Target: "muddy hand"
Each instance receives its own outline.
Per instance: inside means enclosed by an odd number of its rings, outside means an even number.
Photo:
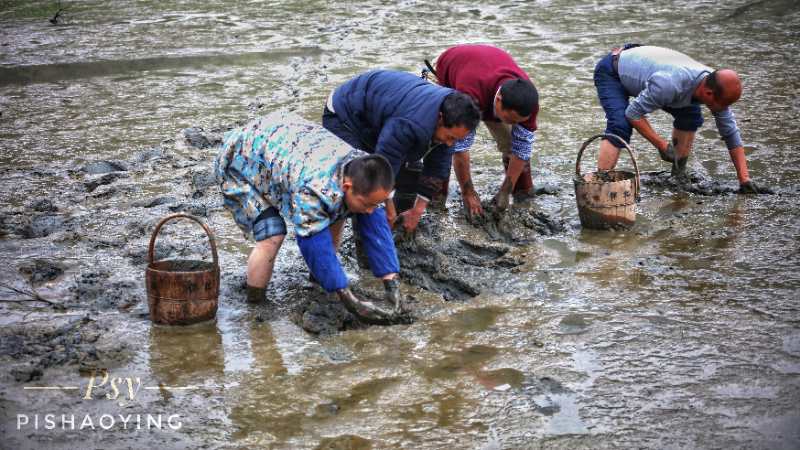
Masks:
[[[404,216],[400,215],[396,215],[391,223],[391,226],[392,230],[401,229],[403,229]]]
[[[739,194],[774,194],[775,192],[771,189],[765,186],[759,186],[751,180],[744,183],[740,184]]]
[[[483,217],[484,212],[481,204],[480,199],[474,190],[467,193],[462,196],[463,204],[466,217],[469,223],[473,223]]]
[[[675,159],[675,148],[673,144],[669,143],[665,151],[658,150],[661,159],[666,162],[674,163]]]
[[[413,234],[417,227],[419,223],[421,218],[421,214],[417,212],[412,208],[400,214],[397,221],[400,225],[401,229],[405,230],[406,234]]]
[[[393,324],[398,322],[398,316],[392,312],[386,311],[371,302],[358,299],[348,288],[337,290],[338,297],[348,311],[354,315],[360,320],[366,323],[378,325],[386,325]]]
[[[505,211],[508,207],[510,202],[510,192],[504,190],[500,190],[493,198],[492,202],[497,212],[501,212]]]
[[[402,298],[399,288],[399,278],[392,278],[394,279],[383,280],[383,284],[385,289],[384,295],[384,299],[388,302],[394,306],[394,313],[398,314],[403,311]]]

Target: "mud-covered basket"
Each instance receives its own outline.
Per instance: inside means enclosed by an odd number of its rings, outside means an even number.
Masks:
[[[586,228],[597,229],[627,229],[634,225],[636,218],[635,204],[640,200],[640,177],[637,163],[632,149],[625,141],[613,134],[598,134],[585,141],[578,152],[576,163],[576,170],[574,180],[575,192],[581,225]],[[599,138],[612,138],[623,144],[630,156],[635,172],[619,170],[601,171],[582,174],[580,164],[583,153],[589,144]]]
[[[148,252],[148,265],[146,271],[146,284],[150,316],[153,323],[169,325],[186,325],[214,319],[218,306],[219,284],[219,264],[215,240],[212,232],[199,218],[186,214],[179,213],[165,217],[156,226],[150,240]],[[154,261],[154,252],[156,239],[164,223],[181,218],[192,220],[203,228],[209,240],[213,258],[213,262],[197,260],[168,260]]]

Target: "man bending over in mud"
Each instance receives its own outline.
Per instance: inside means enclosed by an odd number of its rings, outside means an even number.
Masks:
[[[696,131],[703,123],[700,105],[705,104],[713,114],[719,133],[726,144],[740,184],[740,193],[750,194],[771,193],[771,189],[757,185],[749,177],[742,139],[733,114],[729,107],[741,97],[742,84],[736,72],[728,69],[714,70],[679,52],[662,47],[627,44],[623,47],[615,49],[597,63],[594,74],[594,82],[607,119],[606,133],[614,134],[629,143],[633,127],[657,149],[662,160],[672,163],[672,176],[686,179],[686,164],[693,144]],[[674,117],[671,143],[655,133],[645,116],[658,109],[662,109]],[[598,163],[598,170],[609,170],[615,167],[623,143],[606,139],[601,141]]]
[[[313,276],[327,292],[336,292],[345,305],[362,319],[390,319],[391,315],[373,304],[357,300],[348,288],[348,280],[335,254],[345,217],[357,215],[357,232],[361,235],[373,274],[383,280],[387,299],[399,309],[399,263],[385,211],[380,205],[388,199],[394,183],[392,168],[384,157],[356,150],[320,126],[307,121],[294,114],[278,111],[226,134],[214,168],[221,189],[225,205],[246,237],[253,236],[256,244],[249,257],[247,268],[247,296],[249,304],[262,302],[273,271],[274,263],[287,231],[284,218],[293,224],[301,253]]]
[[[539,104],[538,92],[527,74],[521,69],[507,52],[489,45],[476,45],[467,44],[452,47],[441,54],[436,60],[435,75],[440,85],[458,90],[471,96],[479,106],[484,123],[494,138],[501,153],[505,171],[504,181],[492,201],[499,210],[506,210],[511,194],[517,203],[533,197],[533,185],[530,161],[537,123]],[[460,187],[466,215],[469,219],[483,214],[481,203],[471,181],[469,149],[474,142],[475,132],[471,131],[463,140],[456,142],[453,148],[453,165]]]
[[[397,178],[414,177],[401,170],[412,172],[420,160],[424,162],[416,186],[416,199],[412,208],[402,214],[402,225],[407,233],[413,232],[434,194],[440,191],[449,176],[452,157],[449,148],[458,140],[463,138],[477,126],[479,115],[477,107],[467,95],[454,90],[434,85],[410,73],[384,70],[376,70],[359,75],[335,89],[329,97],[323,115],[323,126],[357,149],[386,156]],[[397,215],[392,201],[386,203],[388,218],[393,225]]]

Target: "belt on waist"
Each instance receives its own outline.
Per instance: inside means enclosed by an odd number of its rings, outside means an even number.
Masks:
[[[619,75],[619,54],[623,52],[621,48],[616,48],[612,50],[611,51],[611,67],[613,67],[616,74]]]
[[[616,48],[612,49],[611,53],[612,57],[612,66],[615,73],[619,74],[619,70],[618,68],[619,62],[619,58],[622,51],[624,51],[624,48],[620,47],[621,48]]]

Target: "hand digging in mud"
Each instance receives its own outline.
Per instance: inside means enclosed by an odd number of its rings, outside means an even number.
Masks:
[[[511,193],[513,186],[510,176],[506,176],[503,183],[500,188],[497,194],[493,198],[492,202],[497,212],[502,212],[506,210],[509,206]]]
[[[660,158],[665,162],[674,163],[675,159],[675,146],[673,143],[669,143],[664,151],[658,148],[657,149],[659,153]]]
[[[337,291],[337,295],[347,310],[363,322],[376,325],[387,325],[408,322],[408,318],[396,312],[387,311],[372,302],[358,299],[348,287]]]
[[[462,189],[462,199],[464,206],[464,210],[467,220],[471,223],[483,216],[484,212],[481,203],[480,198],[475,190],[471,180],[467,180]]]

